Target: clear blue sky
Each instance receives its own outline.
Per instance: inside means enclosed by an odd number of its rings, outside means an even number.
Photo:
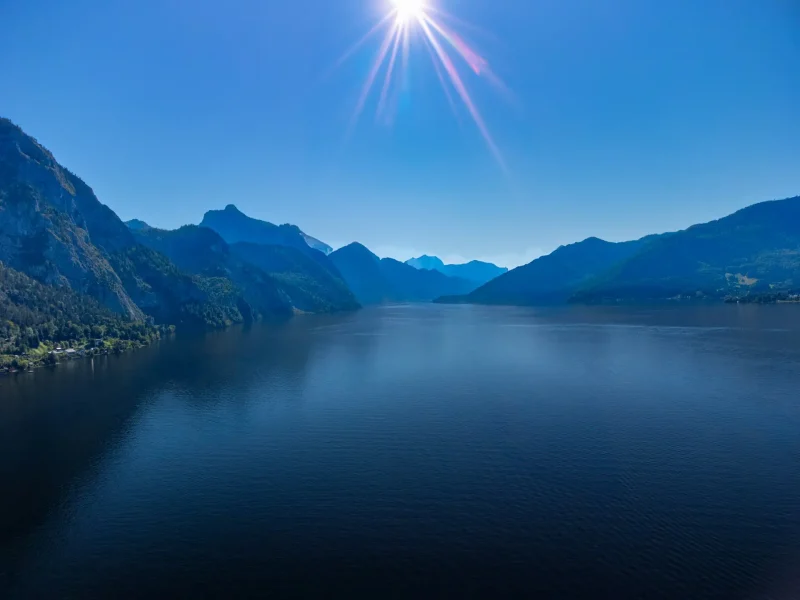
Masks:
[[[336,247],[357,239],[380,254],[401,257],[428,251],[444,257],[489,258],[508,265],[591,235],[619,241],[711,219],[758,201],[800,194],[800,3],[789,0],[429,0],[478,28],[459,28],[516,94],[518,106],[509,103],[483,80],[462,73],[508,164],[508,173],[499,168],[464,109],[453,116],[424,47],[415,44],[392,126],[375,120],[376,93],[349,139],[344,137],[379,38],[327,77],[336,59],[388,9],[388,0],[0,0],[0,111],[50,148],[61,162],[84,178],[123,219],[137,217],[164,228],[199,222],[204,211],[233,202],[248,214],[275,222],[292,222]]]

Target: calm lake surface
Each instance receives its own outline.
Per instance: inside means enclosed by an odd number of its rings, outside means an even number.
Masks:
[[[176,338],[130,355],[77,362],[0,381],[0,596],[13,598],[338,596],[368,594],[372,597],[479,597],[703,599],[800,598],[800,306],[524,309],[459,306],[413,305],[374,308],[347,315],[297,318],[288,323]]]

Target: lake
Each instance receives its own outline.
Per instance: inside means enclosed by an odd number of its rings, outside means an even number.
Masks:
[[[794,305],[536,309],[462,306],[408,305],[371,308],[347,315],[299,317],[283,324],[262,324],[203,335],[182,335],[128,355],[73,362],[0,381],[0,596],[12,598],[350,596],[381,598],[480,597],[703,599],[788,599],[800,596],[800,307]]]

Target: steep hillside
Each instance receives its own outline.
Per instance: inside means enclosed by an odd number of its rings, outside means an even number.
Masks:
[[[181,270],[206,280],[232,283],[232,289],[226,291],[223,297],[229,300],[231,308],[236,308],[245,320],[257,316],[291,314],[292,308],[289,299],[272,278],[260,269],[240,259],[231,253],[229,247],[218,234],[207,228],[189,225],[173,231],[168,231],[150,228],[136,232],[136,239],[142,244],[166,256]]]
[[[508,272],[510,270],[505,267],[500,267],[494,264],[475,260],[462,264],[446,265],[443,272],[452,277],[457,277],[474,282],[480,286]]]
[[[281,289],[286,293],[294,307],[305,312],[328,312],[357,309],[360,304],[332,263],[326,259],[321,260],[295,248],[284,246],[256,244],[241,242],[230,246],[232,253],[243,261],[249,262],[267,273],[277,281]]]
[[[374,304],[383,302],[430,301],[442,295],[466,293],[475,287],[473,283],[460,279],[449,277],[437,271],[419,270],[401,262],[391,259],[380,259],[361,244],[355,243],[331,253],[330,258],[339,270],[350,288],[362,304]]]
[[[137,319],[143,316],[109,263],[109,255],[125,250],[136,243],[129,231],[110,209],[99,202],[89,187],[57,163],[52,154],[7,119],[0,119],[0,261],[47,284],[69,286],[79,292],[91,295],[110,308]]]
[[[760,203],[741,210],[729,216],[668,235],[654,238],[638,252],[622,261],[576,294],[575,300],[584,301],[664,299],[679,296],[720,298],[730,294],[739,296],[792,289],[800,285],[800,196],[789,199]]]
[[[126,221],[125,224],[131,231],[138,231],[150,228],[150,225],[143,221],[138,219],[131,219],[133,220]]]
[[[304,251],[316,250],[324,255],[330,253],[331,248],[301,231],[296,225],[287,224],[278,226],[271,223],[250,217],[241,212],[236,206],[230,204],[223,210],[213,210],[206,213],[200,225],[214,230],[229,244],[243,242],[267,245],[276,245],[292,247]]]
[[[613,243],[594,238],[590,238],[581,242],[561,247],[549,254],[500,276],[463,297],[442,297],[439,302],[461,302],[483,304],[518,305],[528,305],[562,303],[570,299],[581,287],[608,270],[614,265],[638,252],[647,242],[643,240],[623,243]]]
[[[350,289],[361,304],[366,305],[398,300],[401,296],[400,291],[394,288],[383,272],[380,259],[360,243],[353,243],[333,252],[329,257],[342,276]]]
[[[41,343],[110,337],[117,339],[146,343],[159,337],[158,329],[142,321],[133,321],[102,306],[93,298],[76,292],[67,287],[58,287],[46,285],[0,263],[0,355],[21,354],[38,349]]]
[[[258,316],[288,314],[295,310],[303,312],[331,312],[358,309],[358,303],[332,264],[320,253],[313,250],[314,258],[308,252],[284,246],[238,243],[229,245],[214,231],[208,228],[189,225],[173,231],[166,231],[153,228],[138,231],[134,234],[140,243],[167,256],[182,270],[198,277],[223,279],[231,282],[241,297],[236,304],[241,311],[244,302],[247,306],[246,312]]]
[[[757,204],[715,221],[693,226],[683,231],[646,237],[633,242],[611,243],[594,238],[560,248],[548,255],[499,277],[466,296],[440,298],[440,302],[457,302],[522,305],[573,302],[628,302],[662,300],[677,298],[741,298],[789,292],[800,286],[800,196],[788,199]]]
[[[46,284],[70,288],[95,299],[105,306],[134,320],[142,320],[147,313],[161,323],[219,326],[242,318],[235,305],[230,283],[223,280],[201,279],[183,273],[165,256],[140,245],[130,230],[111,209],[101,203],[86,184],[59,164],[51,153],[7,119],[0,119],[0,261]]]

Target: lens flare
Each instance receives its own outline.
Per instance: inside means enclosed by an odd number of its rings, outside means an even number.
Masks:
[[[416,19],[425,14],[425,4],[423,0],[392,0],[396,13],[397,19],[404,23],[412,19]]]
[[[491,70],[488,62],[473,49],[455,32],[436,16],[444,14],[432,8],[426,0],[391,0],[392,10],[337,62],[339,66],[373,35],[388,25],[388,29],[370,68],[357,103],[351,124],[351,129],[361,114],[382,69],[386,69],[381,88],[376,112],[379,117],[385,112],[388,96],[392,87],[398,60],[398,54],[401,50],[400,70],[406,70],[408,63],[408,57],[413,31],[419,33],[430,54],[439,80],[451,106],[455,112],[455,103],[451,90],[455,91],[499,164],[505,170],[504,160],[488,129],[482,116],[474,102],[451,54],[461,59],[473,75],[484,78],[507,94],[509,90]]]

